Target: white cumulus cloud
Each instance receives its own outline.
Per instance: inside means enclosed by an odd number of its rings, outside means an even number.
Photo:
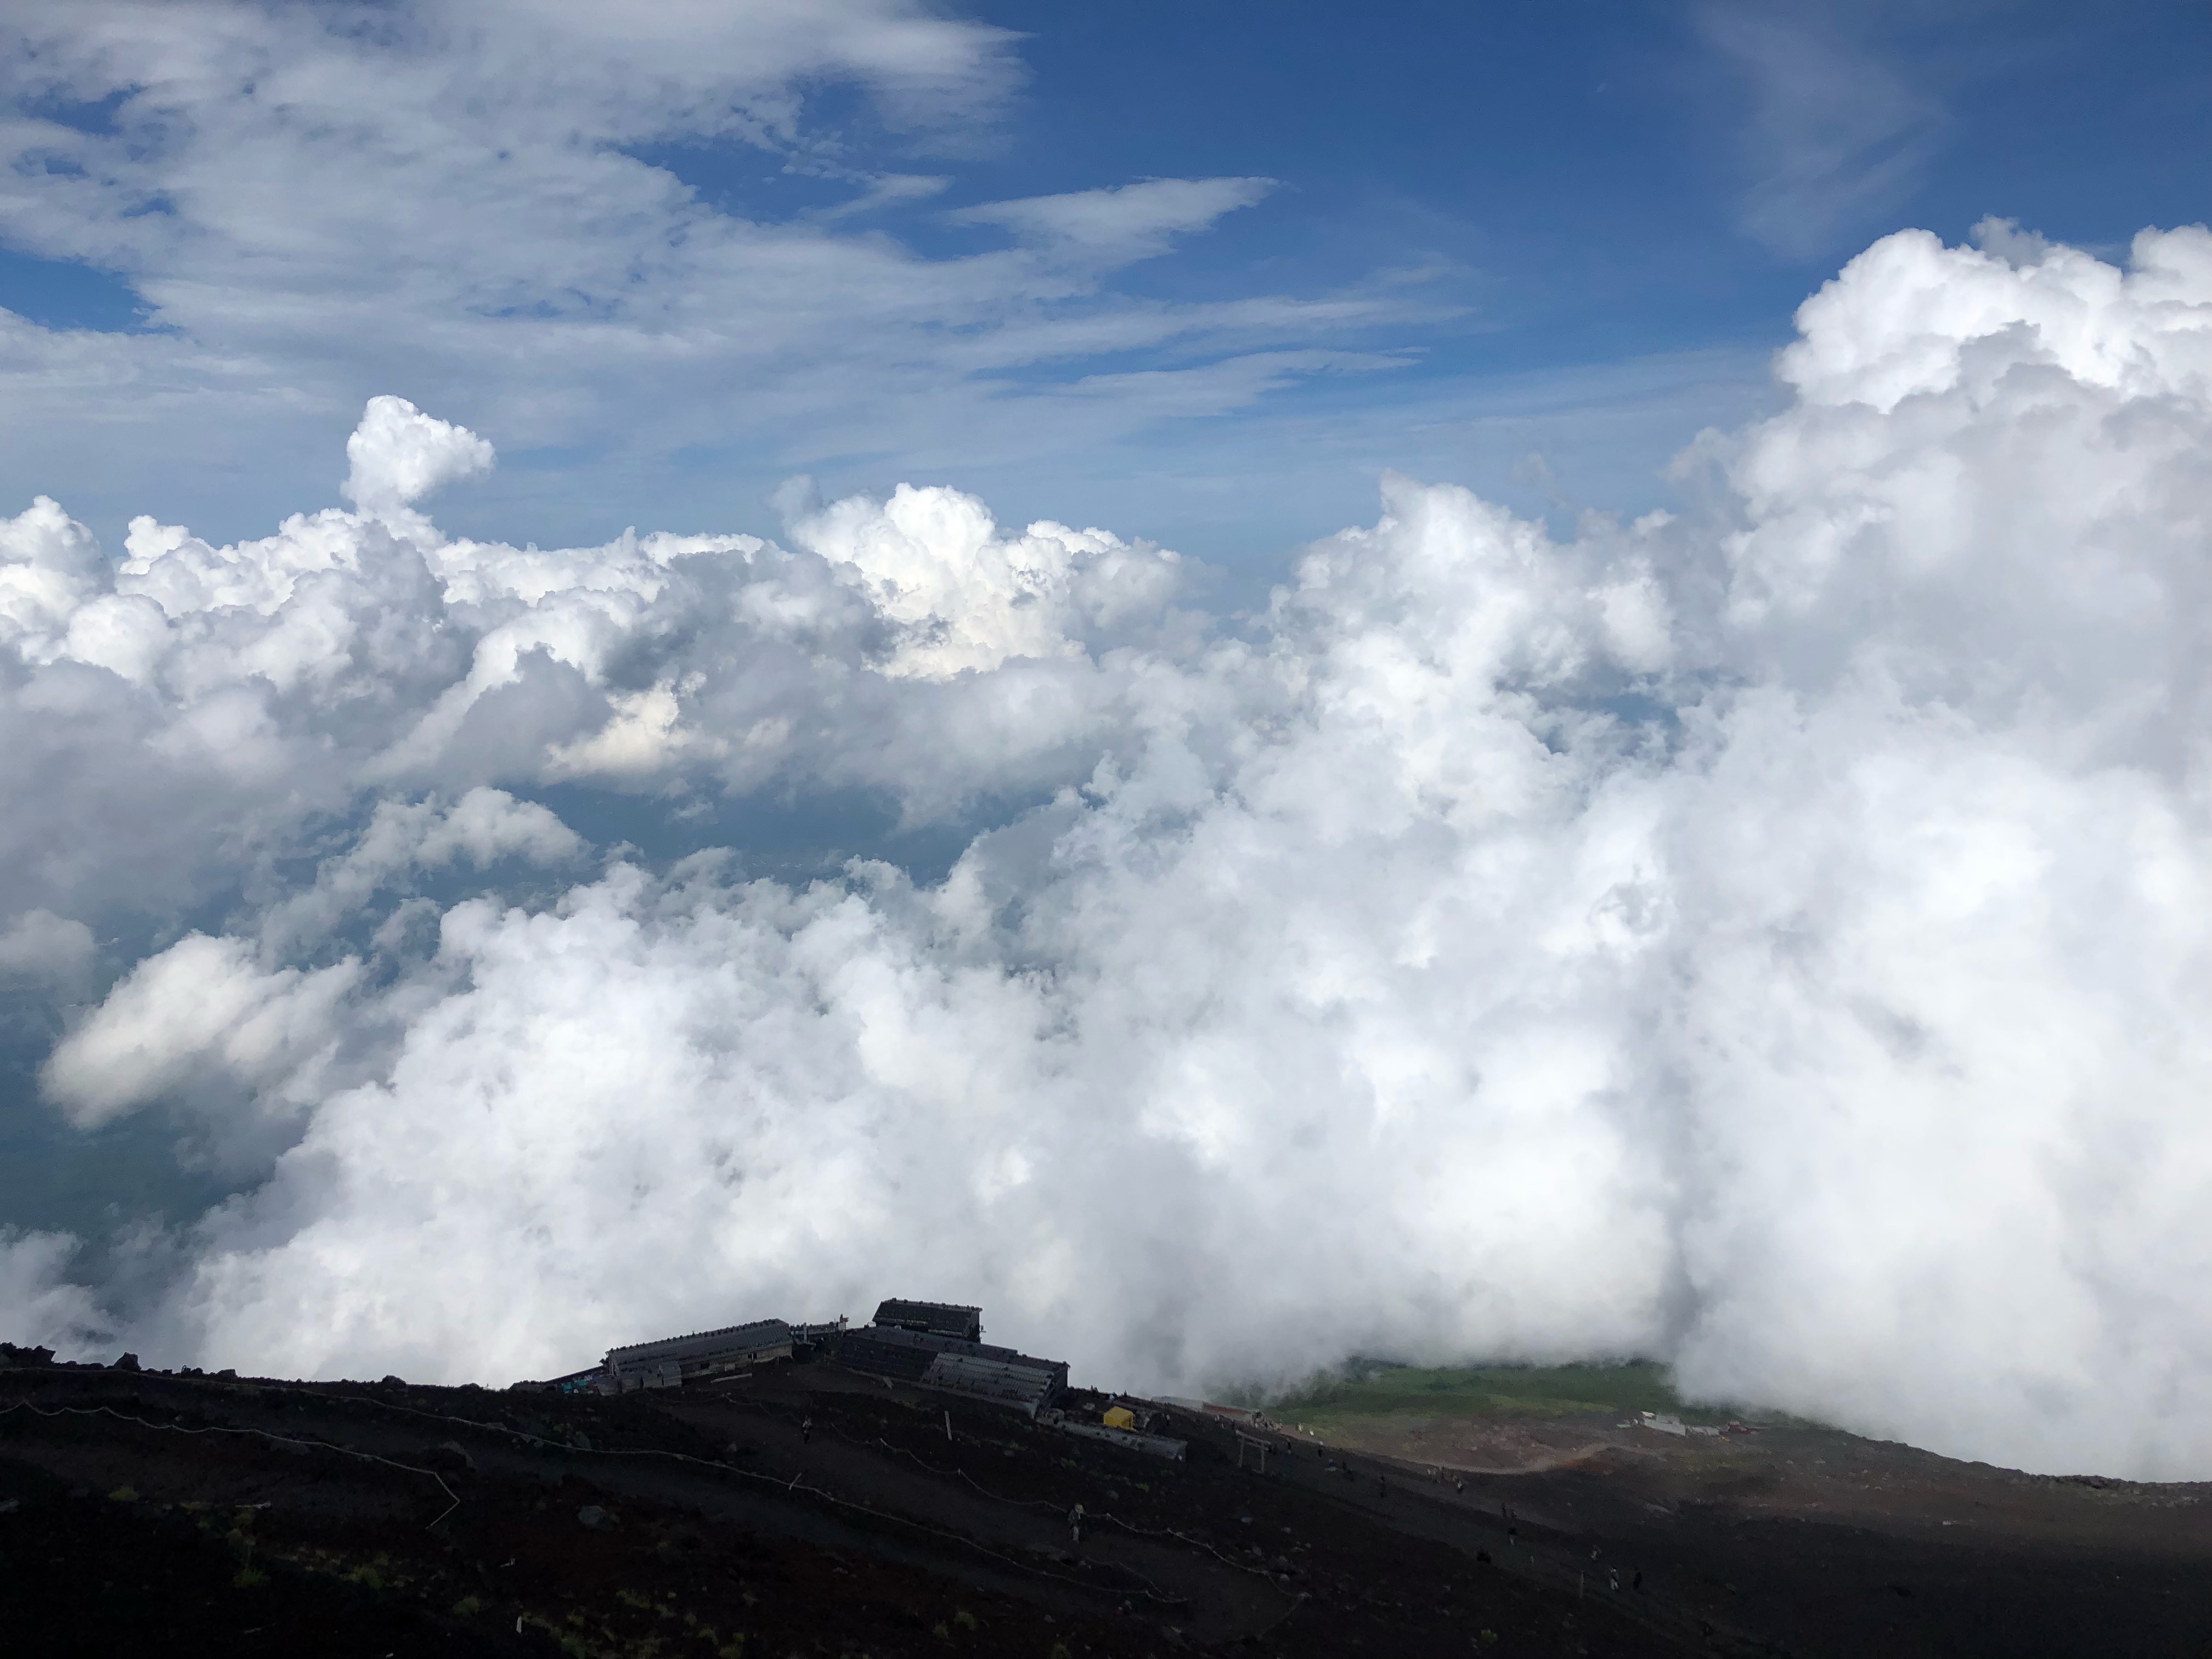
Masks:
[[[115,569],[47,502],[7,526],[0,732],[46,787],[10,796],[0,836],[0,923],[69,952],[61,919],[172,915],[185,894],[225,919],[166,932],[59,1039],[45,1071],[52,1105],[83,1122],[167,1111],[225,1148],[252,1190],[176,1233],[180,1275],[131,1328],[150,1352],[275,1370],[500,1378],[586,1364],[607,1342],[766,1311],[828,1316],[895,1292],[981,1300],[997,1334],[1135,1386],[1295,1374],[1354,1349],[1434,1358],[1654,1354],[1697,1389],[2002,1462],[2150,1476],[2212,1474],[2212,1128],[2211,592],[2212,236],[2190,228],[2141,237],[2124,270],[2057,246],[2020,261],[1908,232],[1876,244],[1802,308],[1774,417],[1700,442],[1711,512],[1585,523],[1569,542],[1457,488],[1389,478],[1376,522],[1316,541],[1261,615],[1200,617],[1190,562],[1100,529],[1001,526],[974,497],[929,486],[799,512],[785,536],[642,534],[563,550],[450,538],[417,511],[324,511],[223,547],[144,520]],[[854,801],[953,838],[948,868],[859,858],[809,878],[760,873],[771,817]],[[645,852],[586,820],[615,810],[712,831],[681,852]],[[437,453],[475,457],[471,435],[440,428]]]
[[[44,1072],[46,1091],[78,1127],[93,1127],[175,1092],[210,1071],[248,1087],[289,1083],[298,1098],[312,1097],[337,1044],[337,1006],[356,982],[359,965],[350,961],[307,972],[295,969],[259,969],[243,941],[192,934],[137,965],[87,1019],[57,1046]]]
[[[346,444],[351,471],[341,492],[365,513],[383,513],[404,507],[442,485],[489,470],[494,461],[493,446],[465,429],[424,415],[404,398],[386,395],[370,399],[362,420]]]

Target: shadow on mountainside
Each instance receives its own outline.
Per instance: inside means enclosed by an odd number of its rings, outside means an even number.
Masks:
[[[1886,1469],[1892,1497],[1916,1480],[1961,1515],[1834,1509],[1802,1464],[1836,1450],[1771,1428],[1708,1466],[1605,1449],[1536,1471],[1475,1474],[1252,1423],[1178,1412],[1188,1457],[1175,1464],[822,1364],[774,1365],[726,1382],[615,1396],[354,1383],[293,1383],[50,1364],[0,1370],[0,1629],[35,1637],[39,1653],[681,1656],[1162,1656],[1203,1648],[1289,1656],[2201,1653],[2212,1640],[2204,1511],[2195,1490],[2041,1482],[1936,1459]],[[1548,1436],[1595,1430],[1567,1413],[1518,1425]]]

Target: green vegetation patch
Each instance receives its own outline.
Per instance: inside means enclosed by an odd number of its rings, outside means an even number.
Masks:
[[[1696,1422],[1723,1422],[1729,1413],[1686,1405],[1676,1393],[1667,1369],[1647,1360],[1613,1364],[1424,1368],[1362,1360],[1318,1378],[1290,1395],[1267,1403],[1272,1418],[1314,1426],[1376,1418],[1556,1417],[1583,1413],[1667,1413]]]

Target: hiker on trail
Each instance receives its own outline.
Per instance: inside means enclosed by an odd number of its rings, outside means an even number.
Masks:
[[[805,1417],[801,1425],[802,1443],[811,1443],[811,1435],[813,1425],[811,1415]]]
[[[1455,1493],[1463,1494],[1465,1489],[1463,1479],[1455,1476],[1452,1482]]]
[[[1080,1546],[1082,1524],[1085,1514],[1084,1506],[1079,1502],[1073,1506],[1068,1516],[1072,1541],[1078,1549]]]
[[[1617,1568],[1608,1568],[1609,1589],[1616,1594],[1620,1588],[1619,1575]]]
[[[1378,1476],[1378,1496],[1387,1498],[1388,1492],[1387,1475]]]

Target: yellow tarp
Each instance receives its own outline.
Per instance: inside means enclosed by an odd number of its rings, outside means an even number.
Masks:
[[[1104,1426],[1119,1429],[1135,1430],[1136,1419],[1133,1413],[1125,1407],[1115,1407],[1109,1409],[1103,1413],[1102,1420]]]

